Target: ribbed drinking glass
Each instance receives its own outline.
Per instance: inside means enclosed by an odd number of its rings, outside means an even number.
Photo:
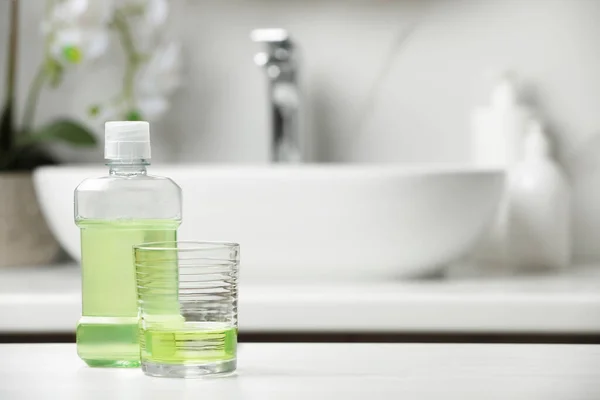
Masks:
[[[232,373],[236,369],[238,284],[239,266],[239,245],[232,243],[208,242],[158,242],[134,246],[134,254],[139,313],[141,367],[147,375],[171,377],[194,377]]]

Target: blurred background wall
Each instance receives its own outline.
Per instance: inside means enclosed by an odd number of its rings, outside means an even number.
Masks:
[[[576,253],[581,257],[596,256],[595,244],[600,237],[600,207],[587,183],[592,181],[596,155],[588,141],[600,128],[600,0],[178,0],[174,0],[173,31],[184,42],[185,87],[176,94],[170,114],[153,130],[157,161],[246,163],[267,161],[268,106],[265,74],[251,61],[259,46],[249,41],[249,30],[259,27],[283,27],[289,29],[302,49],[302,81],[304,92],[305,129],[311,134],[313,160],[325,162],[459,162],[468,160],[469,112],[476,105],[486,102],[490,84],[484,73],[501,68],[513,68],[527,84],[527,94],[557,137],[560,157],[573,176],[576,198],[575,233]],[[42,97],[39,123],[66,109],[71,115],[84,117],[87,105],[109,97],[119,85],[121,54],[113,48],[114,54],[70,76],[59,89]],[[23,0],[22,41],[19,70],[19,99],[21,103],[40,59],[42,43],[40,29],[44,1]],[[57,149],[66,158],[73,161],[98,161],[102,149],[87,152]],[[7,18],[0,18],[0,43],[7,42]],[[8,1],[0,1],[0,15],[7,16]]]

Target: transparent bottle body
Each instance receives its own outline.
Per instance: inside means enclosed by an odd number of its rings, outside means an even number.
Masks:
[[[171,179],[147,175],[144,161],[122,164],[110,163],[110,174],[104,177],[87,179],[81,183],[75,191],[75,220],[81,231],[82,277],[82,315],[77,327],[77,346],[79,356],[91,366],[124,367],[135,367],[140,365],[137,320],[137,299],[132,246],[142,243],[177,239],[177,230],[181,222],[181,190]]]

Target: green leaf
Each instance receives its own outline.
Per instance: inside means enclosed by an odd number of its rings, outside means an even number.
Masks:
[[[45,126],[39,130],[34,132],[26,138],[27,144],[34,144],[46,142],[63,142],[78,147],[88,147],[95,146],[97,142],[95,137],[88,128],[72,120],[59,120]]]

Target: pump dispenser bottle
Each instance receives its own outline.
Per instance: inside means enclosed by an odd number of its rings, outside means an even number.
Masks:
[[[136,367],[140,365],[139,356],[137,305],[132,246],[145,242],[174,241],[181,221],[181,190],[171,179],[147,175],[146,166],[150,164],[150,143],[149,124],[145,122],[107,122],[105,128],[106,141],[105,156],[110,175],[84,180],[75,191],[75,221],[81,231],[82,277],[82,316],[77,325],[77,350],[79,355],[88,365],[96,367]]]
[[[471,118],[471,156],[474,164],[481,167],[504,168],[509,168],[522,159],[522,144],[528,123],[531,117],[531,112],[521,103],[518,89],[515,79],[511,73],[506,72],[500,76],[491,94],[490,105],[476,108],[473,112]]]
[[[525,270],[562,269],[569,266],[571,257],[571,208],[570,187],[565,173],[552,156],[550,143],[541,125],[537,122],[532,122],[524,142],[524,159],[510,171],[508,186],[508,208],[507,219],[509,244],[512,265],[515,270]]]

